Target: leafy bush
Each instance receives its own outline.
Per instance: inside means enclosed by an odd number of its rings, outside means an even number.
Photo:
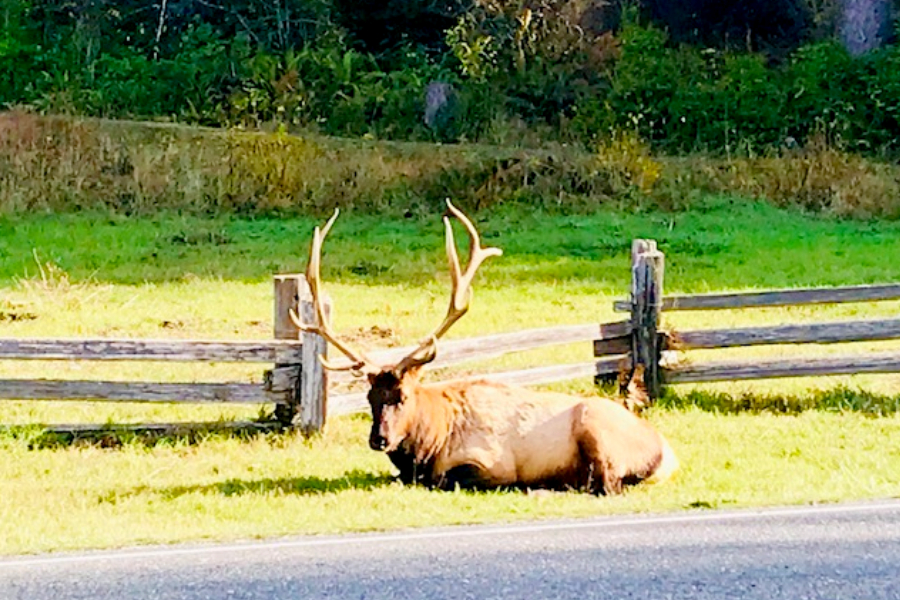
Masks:
[[[405,139],[426,138],[427,134],[421,120],[424,91],[428,81],[447,75],[425,55],[410,49],[396,54],[396,59],[405,66],[389,71],[383,71],[374,56],[338,46],[325,47],[308,47],[298,52],[290,51],[282,55],[256,54],[244,63],[245,78],[223,103],[224,119],[230,124],[257,126],[268,121],[299,126],[313,126],[323,132],[335,135],[391,137]]]
[[[501,101],[502,110],[529,123],[551,123],[559,126],[569,118],[578,99],[592,92],[592,87],[601,83],[602,76],[591,52],[591,41],[578,25],[577,3],[570,0],[543,0],[539,2],[520,0],[506,0],[502,2],[480,1],[447,35],[448,44],[463,76],[476,85],[491,84],[496,104]]]
[[[659,149],[674,153],[705,151],[748,154],[800,144],[821,134],[840,147],[870,153],[900,151],[896,134],[900,109],[900,49],[891,47],[853,59],[835,42],[820,42],[801,47],[787,64],[779,66],[768,65],[762,55],[683,46],[673,47],[662,30],[627,22],[620,36],[621,54],[610,77],[610,91],[600,91],[577,104],[570,130],[582,140],[595,140],[623,130],[635,133]]]
[[[275,125],[306,128],[333,135],[404,140],[476,141],[542,146],[549,141],[578,143],[594,149],[624,133],[649,143],[654,150],[676,154],[698,151],[729,156],[748,156],[802,145],[820,135],[834,148],[875,155],[900,153],[900,47],[890,47],[853,59],[835,42],[809,42],[776,62],[728,44],[705,48],[676,43],[662,28],[642,23],[635,8],[625,8],[617,32],[584,26],[592,8],[581,0],[416,0],[364,3],[353,0],[286,0],[275,5],[257,0],[239,0],[231,4],[166,3],[165,13],[133,0],[92,0],[78,4],[7,2],[0,5],[0,104],[26,104],[45,112],[64,112],[95,116],[170,119],[213,125],[253,128]],[[450,128],[432,132],[423,122],[424,90],[433,82],[451,83],[459,114]],[[806,29],[804,0],[790,0],[782,8]],[[741,3],[729,2],[717,23],[730,32]],[[415,23],[421,30],[405,37],[399,23]],[[449,27],[441,41],[430,15]],[[380,37],[376,22],[393,29]]]
[[[29,2],[5,2],[0,7],[0,20],[4,24],[0,29],[0,104],[18,102],[28,95],[33,75],[37,68],[40,48],[37,42],[38,37]]]

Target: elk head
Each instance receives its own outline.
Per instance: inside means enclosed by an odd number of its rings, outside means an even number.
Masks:
[[[338,209],[322,228],[315,228],[306,275],[319,325],[310,325],[302,322],[295,313],[291,315],[295,323],[300,329],[321,335],[351,361],[347,366],[337,366],[320,357],[323,366],[330,370],[348,370],[359,376],[367,376],[370,386],[368,396],[373,418],[369,441],[371,449],[390,452],[396,450],[409,433],[416,407],[418,379],[421,368],[435,359],[437,354],[437,341],[467,312],[472,293],[471,285],[477,269],[489,257],[503,254],[499,248],[481,248],[479,235],[471,221],[447,200],[448,213],[443,216],[446,235],[446,250],[448,257],[452,286],[450,301],[447,313],[442,323],[411,352],[394,364],[378,365],[363,353],[356,351],[339,339],[332,329],[321,300],[320,267],[322,244],[339,213]],[[455,216],[466,228],[470,240],[468,261],[464,272],[461,268],[449,216]]]

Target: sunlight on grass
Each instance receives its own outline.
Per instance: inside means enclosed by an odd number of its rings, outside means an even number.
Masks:
[[[246,439],[215,435],[195,445],[172,440],[148,446],[135,442],[112,448],[82,445],[30,450],[26,439],[0,438],[0,480],[4,481],[4,493],[0,499],[0,554],[194,540],[227,540],[286,535],[374,530],[438,525],[717,507],[732,507],[871,498],[896,494],[900,483],[900,416],[873,419],[853,414],[827,414],[814,411],[792,416],[758,415],[720,415],[695,411],[654,410],[649,417],[671,440],[684,465],[674,481],[657,486],[636,487],[620,498],[599,498],[574,492],[532,495],[514,491],[445,493],[401,486],[392,479],[388,458],[365,448],[366,420],[361,418],[333,418],[326,435],[308,442],[293,436],[269,435]]]
[[[15,426],[0,435],[0,554],[206,539],[213,540],[601,514],[846,500],[896,495],[900,489],[900,416],[896,410],[900,375],[854,376],[678,386],[647,416],[671,439],[684,468],[673,483],[638,488],[619,498],[597,498],[577,493],[530,495],[516,492],[442,493],[397,485],[387,458],[366,448],[367,417],[332,418],[326,435],[307,441],[293,435],[202,435],[199,439],[126,437],[123,441],[44,443],[40,423],[118,423],[252,419],[269,407],[69,402],[0,402],[0,425]],[[828,220],[732,199],[713,198],[705,210],[682,215],[621,213],[600,209],[593,215],[571,216],[498,212],[478,222],[488,243],[505,248],[504,257],[486,264],[478,278],[471,312],[448,335],[448,339],[556,325],[620,320],[611,303],[626,296],[629,278],[628,251],[632,237],[655,237],[667,255],[666,289],[673,293],[900,281],[900,262],[882,259],[900,254],[897,224]],[[312,220],[162,217],[146,222],[90,215],[55,217],[37,215],[0,218],[0,337],[80,337],[269,340],[272,329],[272,272],[302,271]],[[431,330],[444,313],[449,289],[439,219],[386,222],[347,214],[338,224],[326,250],[322,276],[335,304],[335,327],[368,350],[410,344]],[[0,361],[0,377],[132,380],[260,382],[266,365]],[[897,317],[898,301],[814,307],[664,314],[664,328],[675,330]],[[812,356],[897,349],[898,342],[873,342],[848,345],[758,348],[684,353],[685,361]],[[591,360],[589,343],[535,351],[441,371],[439,376]],[[548,387],[585,395],[598,393],[591,381],[572,381]]]

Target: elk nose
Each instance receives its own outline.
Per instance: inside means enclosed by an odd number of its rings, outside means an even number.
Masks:
[[[374,436],[370,436],[369,443],[371,449],[378,451],[384,450],[387,445],[387,440],[379,435]]]

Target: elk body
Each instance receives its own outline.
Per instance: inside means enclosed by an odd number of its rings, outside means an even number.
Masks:
[[[322,243],[337,215],[337,211],[322,230],[315,230],[307,276],[320,322],[315,327],[297,321],[299,327],[321,334],[352,361],[342,368],[323,362],[330,369],[343,368],[367,377],[370,387],[368,395],[373,421],[369,439],[370,448],[387,453],[405,483],[419,483],[444,489],[513,486],[530,488],[579,489],[599,494],[617,494],[627,485],[667,479],[677,469],[678,461],[665,438],[647,422],[609,398],[585,398],[559,393],[541,392],[485,381],[464,381],[424,384],[419,381],[422,368],[436,358],[437,340],[468,310],[472,280],[478,267],[487,258],[502,253],[496,248],[482,248],[475,228],[465,216],[448,202],[449,211],[465,225],[470,239],[470,256],[465,271],[461,270],[448,215],[444,217],[453,290],[447,316],[435,332],[395,365],[377,365],[339,340],[332,331],[320,302],[319,267]],[[645,393],[639,369],[629,387],[629,400],[640,405]]]

